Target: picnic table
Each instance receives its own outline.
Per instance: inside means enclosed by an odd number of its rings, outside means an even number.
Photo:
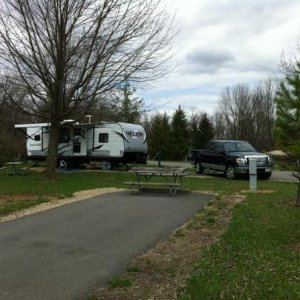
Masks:
[[[187,175],[185,172],[185,168],[145,168],[133,170],[136,174],[137,181],[125,182],[125,185],[131,186],[132,194],[137,194],[145,187],[168,187],[170,191],[170,196],[175,196],[178,190],[180,190],[182,185],[182,181],[183,177]]]
[[[10,175],[24,175],[29,174],[28,169],[27,167],[22,167],[23,163],[24,162],[19,161],[14,161],[10,162],[7,162],[3,164],[7,167],[7,174]]]

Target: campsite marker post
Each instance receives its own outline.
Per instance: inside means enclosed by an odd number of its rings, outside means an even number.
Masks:
[[[249,170],[250,188],[250,192],[256,192],[257,190],[257,173],[256,162],[257,164],[256,158],[249,158]]]

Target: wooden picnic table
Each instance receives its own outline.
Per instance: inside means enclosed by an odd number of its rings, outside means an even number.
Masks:
[[[182,185],[182,178],[187,175],[185,172],[185,168],[144,168],[142,169],[138,169],[134,170],[137,177],[137,181],[125,182],[125,185],[130,185],[133,194],[137,194],[145,187],[169,187],[171,196],[175,196],[178,190],[180,190]]]
[[[28,168],[22,168],[23,162],[19,161],[14,161],[10,162],[7,162],[3,164],[7,167],[7,174],[10,175],[23,175],[28,174]]]

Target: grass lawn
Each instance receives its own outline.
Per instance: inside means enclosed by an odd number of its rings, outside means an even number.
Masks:
[[[192,277],[188,280],[185,288],[178,291],[179,299],[183,300],[192,299],[300,299],[300,208],[293,207],[296,187],[295,183],[282,182],[274,182],[267,180],[258,182],[258,190],[266,193],[246,193],[246,199],[235,206],[233,210],[233,217],[228,229],[218,242],[199,255]],[[61,198],[69,196],[77,191],[105,187],[124,187],[124,182],[135,179],[135,174],[128,172],[103,172],[92,171],[64,174],[58,174],[58,180],[54,182],[49,182],[44,179],[43,174],[33,172],[27,176],[7,176],[5,172],[0,172],[0,210],[0,214],[6,214],[12,211],[44,201],[53,196]],[[209,178],[189,177],[184,179],[184,189],[218,192],[221,197],[225,195],[229,196],[249,189],[249,183],[245,180],[227,180],[221,177]],[[1,201],[1,200],[11,195],[23,195],[22,199],[17,204],[12,201]]]
[[[74,192],[104,187],[124,187],[124,182],[135,175],[131,173],[113,172],[100,172],[94,171],[88,172],[66,173],[59,173],[57,181],[50,182],[45,179],[43,174],[34,172],[26,176],[7,176],[6,172],[2,171],[0,174],[0,215],[2,215],[38,204],[42,202],[47,202],[49,198],[55,197],[60,198],[70,197]]]
[[[269,182],[258,182],[261,187],[274,190],[274,193],[256,194],[248,194],[245,201],[235,206],[233,213],[233,218],[228,230],[218,243],[214,245],[200,257],[196,264],[194,274],[188,281],[186,287],[178,299],[182,300],[193,299],[300,299],[300,208],[293,207],[296,190],[295,184],[289,183]]]

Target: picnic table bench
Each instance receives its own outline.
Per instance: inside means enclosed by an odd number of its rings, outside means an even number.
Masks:
[[[180,190],[182,185],[182,178],[188,174],[184,173],[185,169],[183,168],[164,168],[154,169],[146,168],[144,169],[139,169],[135,171],[137,177],[137,181],[131,181],[125,182],[125,185],[131,186],[131,190],[133,194],[138,194],[143,188],[148,187],[168,187],[170,192],[170,196],[175,196],[178,190]],[[157,181],[158,178],[164,180],[162,181]],[[156,178],[156,180],[152,181],[151,178]]]
[[[11,162],[7,162],[5,163],[5,167],[3,167],[3,169],[7,169],[7,174],[10,175],[20,175],[25,176],[23,175],[28,175],[30,172],[28,167],[22,167],[23,162],[19,161],[15,161]]]

